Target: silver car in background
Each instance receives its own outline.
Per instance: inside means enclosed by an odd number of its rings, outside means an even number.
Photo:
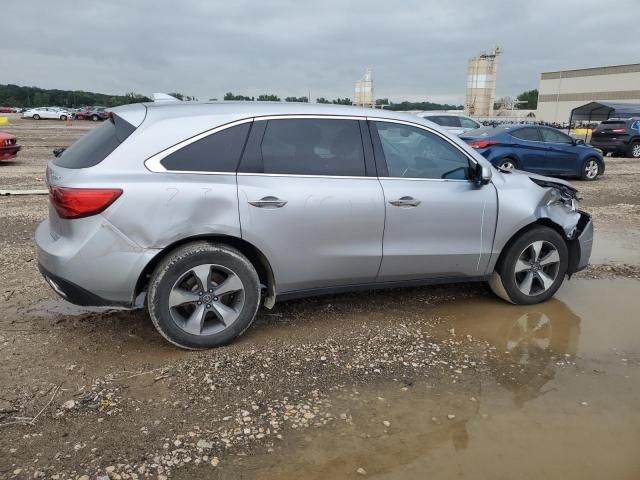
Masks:
[[[458,138],[413,115],[351,107],[278,103],[138,104],[116,108],[105,122],[49,162],[47,176],[50,193],[50,217],[36,229],[39,268],[50,286],[68,301],[81,305],[146,307],[157,330],[169,341],[189,350],[226,344],[248,329],[261,303],[270,309],[276,300],[357,289],[469,281],[488,281],[496,295],[515,304],[534,304],[552,297],[566,276],[586,267],[591,251],[593,228],[590,216],[576,209],[576,190],[567,182],[519,172],[500,172]]]
[[[420,117],[437,124],[444,130],[455,135],[460,135],[469,131],[482,127],[480,123],[469,117],[460,114],[448,113],[442,113],[425,111],[417,114]]]

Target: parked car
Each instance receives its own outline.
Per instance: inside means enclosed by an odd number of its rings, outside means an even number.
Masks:
[[[593,130],[590,144],[602,150],[605,154],[612,153],[625,155],[631,158],[640,158],[640,117],[633,117],[629,118],[613,118],[602,122]]]
[[[22,115],[23,118],[33,118],[34,120],[47,119],[58,119],[64,121],[73,117],[70,112],[64,109],[57,107],[39,107],[24,111]]]
[[[417,115],[441,126],[445,130],[456,135],[460,135],[468,131],[479,128],[483,125],[467,116],[454,114],[447,114],[427,112],[423,112]]]
[[[11,134],[3,132],[0,132],[0,160],[6,160],[11,159],[16,157],[21,148],[21,146],[17,144],[17,140],[15,136]]]
[[[531,304],[545,301],[557,291],[566,276],[586,267],[590,256],[593,232],[590,216],[576,209],[576,190],[566,181],[531,174],[499,171],[460,139],[413,115],[390,112],[351,107],[284,103],[164,104],[138,104],[112,109],[112,117],[49,162],[47,176],[52,207],[49,219],[39,225],[36,235],[39,269],[52,288],[70,302],[82,305],[146,307],[156,328],[169,341],[181,347],[195,349],[226,344],[249,328],[262,301],[269,308],[278,300],[357,289],[465,281],[488,281],[495,294],[514,304]]]
[[[564,133],[551,127],[531,125],[509,124],[493,127],[485,127],[465,133],[461,138],[493,164],[503,170],[518,169],[546,175],[579,177],[585,180],[594,180],[605,172],[605,166],[602,151],[587,144],[581,139],[575,139]]]
[[[73,118],[76,119],[83,120],[102,121],[107,119],[108,115],[107,111],[107,107],[86,107],[80,109],[74,113]]]
[[[17,113],[18,110],[16,108],[10,107],[0,107],[0,113]]]

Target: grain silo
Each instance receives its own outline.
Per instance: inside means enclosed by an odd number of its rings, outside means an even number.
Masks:
[[[468,68],[467,86],[465,100],[465,114],[479,117],[492,116],[494,103],[496,94],[496,80],[498,56],[503,52],[497,47],[489,54],[483,52],[479,56],[469,59]]]
[[[364,76],[362,79],[355,82],[355,98],[353,104],[355,105],[374,108],[375,104],[373,90],[372,73],[371,68],[367,68]]]

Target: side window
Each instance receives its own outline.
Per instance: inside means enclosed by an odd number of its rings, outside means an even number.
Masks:
[[[524,128],[511,132],[511,135],[516,138],[529,141],[542,141],[542,139],[537,128],[533,128],[529,127],[530,128]]]
[[[541,131],[544,142],[549,143],[559,143],[572,144],[572,139],[568,136],[561,132],[551,129],[547,128],[543,128]]]
[[[235,172],[251,123],[243,123],[209,135],[186,146],[164,158],[161,163],[167,170],[205,172]]]
[[[460,125],[457,117],[453,116],[446,116],[442,115],[444,116],[439,116],[426,118],[433,121],[439,125],[447,127],[459,127]]]
[[[461,127],[475,129],[480,127],[480,124],[470,119],[463,117],[459,117],[459,122],[460,120]]]
[[[304,175],[359,176],[365,176],[365,166],[362,141],[359,124],[354,120],[324,119],[283,119],[281,120],[269,120],[264,133],[261,146],[264,173]]]
[[[470,162],[467,156],[451,143],[437,135],[419,128],[397,123],[375,122],[376,127],[382,146],[390,177],[438,179],[454,179],[463,180],[471,178]]]

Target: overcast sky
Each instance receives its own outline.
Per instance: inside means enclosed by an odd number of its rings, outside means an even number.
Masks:
[[[537,88],[542,71],[640,62],[639,0],[533,0],[515,1],[493,0],[458,1],[396,0],[263,0],[101,0],[3,0],[0,47],[0,82],[49,88],[74,89],[117,94],[133,91],[145,94],[177,91],[204,99],[223,96],[226,91],[252,96],[267,92],[285,96],[338,97],[353,97],[354,81],[360,78],[368,66],[373,69],[375,96],[399,101],[403,99],[463,103],[467,59],[498,44],[504,51],[498,65],[497,97]]]

